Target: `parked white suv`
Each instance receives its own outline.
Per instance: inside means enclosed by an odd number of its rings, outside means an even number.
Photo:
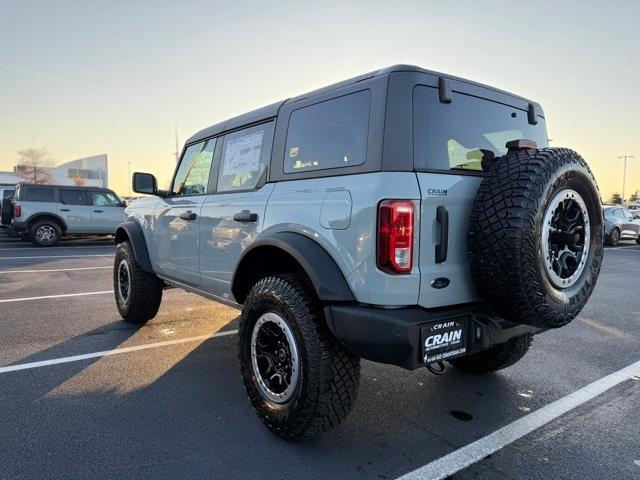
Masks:
[[[50,185],[18,184],[12,204],[12,217],[9,229],[10,234],[27,237],[37,246],[54,246],[63,236],[102,235],[114,235],[118,224],[122,221],[125,204],[112,190],[102,188]]]

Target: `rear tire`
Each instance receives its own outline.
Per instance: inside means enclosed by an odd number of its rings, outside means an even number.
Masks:
[[[127,241],[118,244],[114,262],[113,281],[115,297],[118,310],[123,319],[129,323],[142,324],[155,317],[161,304],[164,282],[155,275],[141,269],[136,261],[134,252],[129,242]]]
[[[511,366],[523,358],[528,351],[531,345],[533,337],[529,335],[516,337],[509,340],[505,343],[474,354],[449,361],[455,367],[470,373],[480,374],[494,372]]]
[[[333,336],[326,325],[321,306],[312,291],[299,276],[264,277],[254,285],[247,297],[241,316],[239,339],[239,353],[242,377],[250,401],[259,418],[273,433],[287,440],[307,440],[332,429],[347,417],[356,400],[360,376],[360,359],[345,349]],[[270,331],[264,334],[262,329]]]
[[[43,219],[35,222],[29,229],[29,238],[33,244],[39,247],[48,247],[56,245],[61,240],[62,232],[60,225],[55,220]]]
[[[468,245],[471,271],[478,293],[502,317],[512,322],[545,328],[557,328],[566,325],[576,317],[591,295],[600,271],[603,252],[603,216],[599,192],[591,171],[582,157],[568,149],[547,148],[511,152],[495,161],[483,179],[472,208],[468,238]]]

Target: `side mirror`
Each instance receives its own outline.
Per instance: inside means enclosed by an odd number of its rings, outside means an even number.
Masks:
[[[132,180],[132,190],[137,193],[147,194],[152,195],[158,195],[157,181],[154,175],[147,173],[134,172]]]

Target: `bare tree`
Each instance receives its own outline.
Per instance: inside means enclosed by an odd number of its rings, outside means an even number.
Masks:
[[[53,166],[53,162],[46,148],[40,148],[32,147],[18,151],[18,161],[19,163],[17,171],[24,180],[36,183],[52,183],[52,177],[47,167]]]

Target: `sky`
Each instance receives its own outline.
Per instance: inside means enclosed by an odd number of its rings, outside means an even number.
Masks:
[[[200,129],[252,109],[385,66],[406,63],[475,80],[533,99],[543,105],[552,146],[566,146],[580,152],[591,165],[605,200],[622,189],[623,155],[632,155],[627,172],[627,196],[640,187],[640,2],[635,0],[587,1],[375,1],[272,2],[156,1],[62,1],[0,0],[0,170],[12,170],[20,149],[45,146],[56,163],[102,153],[109,155],[110,186],[121,194],[129,193],[128,160],[133,170],[154,173],[166,186],[175,166],[174,122],[177,118],[180,143]]]

